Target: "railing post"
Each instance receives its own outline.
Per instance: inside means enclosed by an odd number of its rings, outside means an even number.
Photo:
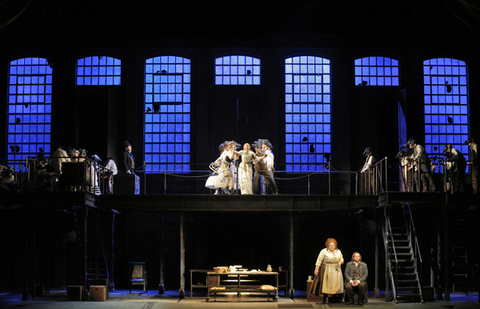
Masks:
[[[389,158],[385,157],[385,192],[388,191],[388,159]]]
[[[308,180],[308,195],[310,195],[310,184],[311,186],[310,181],[310,172],[308,172],[308,178],[307,176]]]
[[[166,196],[167,192],[167,188],[166,175],[166,171],[164,171],[164,193]]]
[[[329,161],[328,164],[329,175],[328,177],[329,191],[329,195],[331,195],[331,161]]]

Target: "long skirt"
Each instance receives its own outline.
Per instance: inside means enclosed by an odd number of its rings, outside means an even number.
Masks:
[[[253,195],[252,186],[252,164],[250,163],[245,163],[241,162],[240,165],[238,173],[239,177],[239,183],[242,195],[247,194],[251,195],[252,193]]]
[[[343,276],[341,272],[341,269],[337,269],[335,264],[325,264],[325,263],[321,265],[318,276],[316,275],[312,283],[310,294],[313,294],[317,296],[324,297],[324,295],[328,295],[339,294],[343,293]]]

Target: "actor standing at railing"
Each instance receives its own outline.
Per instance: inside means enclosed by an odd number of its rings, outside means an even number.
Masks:
[[[415,139],[410,138],[405,146],[413,150],[413,154],[412,155],[414,160],[416,161],[420,168],[421,173],[423,173],[427,179],[429,183],[429,192],[436,192],[436,188],[431,171],[431,162],[423,146],[419,144],[417,144]],[[420,186],[417,182],[417,191],[420,192]]]
[[[124,149],[123,156],[123,172],[129,174],[135,174],[135,159],[132,153],[132,145],[127,141],[126,140],[123,144]]]
[[[364,165],[361,171],[361,174],[363,174],[361,178],[363,185],[364,194],[368,194],[373,193],[373,180],[375,176],[372,169],[374,162],[375,164],[375,159],[373,155],[372,154],[372,150],[369,146],[364,150],[363,154],[366,158],[365,164]]]
[[[328,238],[325,244],[326,248],[320,251],[317,259],[314,273],[315,277],[313,281],[310,293],[323,298],[323,303],[328,303],[328,297],[337,294],[342,294],[344,291],[344,284],[341,266],[344,262],[342,252],[338,249],[337,242],[334,238]]]
[[[362,262],[362,258],[359,252],[355,252],[352,256],[352,260],[346,264],[345,273],[345,302],[348,304],[354,304],[354,296],[356,292],[358,295],[358,304],[362,305],[366,303],[368,298],[368,290],[366,280],[368,276],[368,268],[366,263]]]
[[[468,144],[470,149],[470,160],[467,164],[471,166],[472,180],[473,194],[477,194],[478,190],[478,159],[477,144],[475,139],[473,138],[469,138],[468,140],[464,142],[464,144]]]
[[[451,192],[456,193],[464,193],[465,172],[466,166],[466,160],[462,153],[460,153],[457,149],[453,148],[451,144],[447,144],[444,148],[442,152],[446,157],[447,161],[445,167],[450,168],[446,170],[449,171],[450,181],[452,185]]]

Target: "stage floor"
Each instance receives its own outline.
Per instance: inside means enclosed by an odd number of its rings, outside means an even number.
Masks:
[[[22,301],[22,291],[0,291],[0,308],[51,308],[60,309],[93,308],[158,309],[177,309],[212,308],[216,309],[235,308],[304,308],[324,309],[341,307],[346,308],[360,308],[358,305],[347,305],[343,303],[320,304],[306,301],[306,291],[295,291],[297,296],[293,299],[280,295],[278,302],[267,301],[263,298],[247,296],[240,298],[236,296],[228,296],[218,297],[216,302],[206,302],[204,296],[187,297],[183,299],[178,298],[178,291],[167,291],[162,295],[158,295],[158,291],[151,291],[145,294],[137,293],[126,290],[118,290],[109,293],[111,297],[105,302],[84,301],[66,301],[66,291],[58,290],[34,299]],[[371,307],[376,309],[391,308],[417,308],[421,309],[446,308],[465,309],[480,308],[478,301],[478,292],[468,296],[462,294],[457,294],[451,297],[451,301],[437,301],[425,303],[403,303],[385,302],[385,298],[373,298],[373,291],[369,292],[369,302],[362,307]]]

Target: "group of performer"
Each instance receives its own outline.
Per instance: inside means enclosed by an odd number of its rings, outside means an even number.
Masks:
[[[220,154],[219,158],[210,164],[210,168],[214,173],[207,181],[205,186],[211,189],[215,189],[215,194],[232,194],[239,189],[242,195],[248,195],[257,194],[260,187],[262,188],[262,194],[266,194],[268,186],[273,194],[278,194],[278,190],[274,178],[274,157],[272,144],[267,139],[260,139],[253,143],[253,149],[249,143],[245,143],[242,150],[238,151],[241,145],[234,141],[226,141],[220,144],[219,148]]]
[[[415,139],[410,138],[404,146],[405,151],[400,151],[397,155],[400,161],[402,168],[403,191],[410,192],[414,192],[414,183],[418,192],[436,192],[436,188],[432,173],[436,170],[436,166],[430,159],[423,145],[418,144]],[[478,179],[478,166],[477,145],[475,139],[470,138],[463,143],[469,146],[471,160],[467,162],[464,155],[450,144],[446,144],[443,149],[442,154],[446,157],[443,161],[443,166],[446,178],[445,181],[445,191],[453,193],[464,193],[465,176],[465,172],[467,165],[471,165],[472,184],[473,194],[477,194],[478,190],[477,177]]]

